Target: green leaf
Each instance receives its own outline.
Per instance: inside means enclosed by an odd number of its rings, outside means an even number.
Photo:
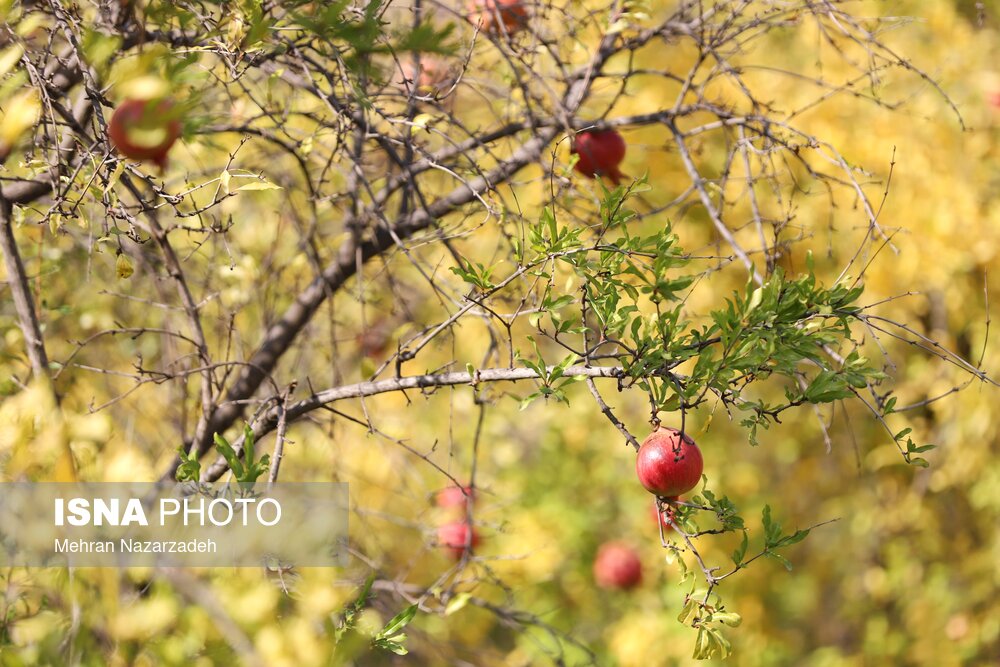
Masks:
[[[254,460],[255,434],[249,424],[245,424],[244,429],[244,438],[243,451],[245,455],[245,460],[248,466],[253,466]]]
[[[850,397],[852,393],[848,388],[848,384],[842,375],[829,370],[823,370],[816,376],[804,392],[804,398],[813,403],[819,403],[830,402]]]
[[[936,448],[936,445],[930,444],[925,445],[921,446],[917,446],[911,439],[907,439],[907,453],[922,453]]]
[[[771,551],[767,551],[764,555],[775,560],[779,562],[789,571],[793,569],[791,563],[783,556],[775,552]]]
[[[177,450],[181,463],[178,467],[175,476],[176,480],[180,482],[189,481],[194,481],[196,482],[200,480],[201,470],[200,462],[195,455],[189,455],[182,445]]]
[[[748,533],[744,530],[740,547],[733,551],[732,560],[737,567],[741,567],[747,551],[749,543]]]
[[[717,612],[712,615],[712,619],[730,627],[738,627],[742,621],[740,614],[733,612]]]
[[[781,538],[774,546],[777,547],[783,547],[795,544],[803,540],[810,533],[810,529],[805,529],[803,530],[798,530],[793,534]]]
[[[368,576],[364,585],[358,596],[353,604],[353,608],[360,610],[367,602],[369,598],[374,581],[376,577],[374,572]]]
[[[762,512],[762,523],[765,533],[765,544],[768,548],[773,545],[780,539],[781,533],[781,525],[771,519],[771,509],[769,505],[765,505]]]
[[[389,651],[398,655],[405,655],[409,652],[404,646],[397,642],[386,639],[378,639],[374,641],[374,645],[379,648]]]
[[[390,620],[385,626],[379,634],[379,636],[388,637],[396,634],[412,621],[417,611],[418,607],[415,603],[406,608]]]
[[[244,477],[244,468],[231,445],[222,435],[215,433],[214,440],[217,451],[224,457],[237,480],[242,481]]]

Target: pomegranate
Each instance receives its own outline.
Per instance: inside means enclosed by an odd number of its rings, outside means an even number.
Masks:
[[[658,514],[655,503],[653,507],[653,516],[654,520],[659,519],[659,522],[665,532],[676,529],[677,509],[671,504],[666,504],[675,502],[680,499],[677,497],[664,498],[666,502],[663,506],[662,510]]]
[[[618,168],[626,153],[626,145],[622,136],[616,131],[612,129],[605,130],[589,130],[578,133],[575,137],[572,145],[571,152],[579,157],[575,165],[575,170],[582,174],[591,178],[607,177],[615,186],[625,177]]]
[[[461,558],[467,549],[471,551],[481,540],[476,529],[463,521],[444,524],[439,527],[437,535],[438,545],[450,552],[453,558],[457,560]]]
[[[630,589],[639,585],[642,580],[642,569],[641,562],[636,552],[629,545],[619,542],[608,542],[601,545],[597,553],[593,567],[593,571],[596,583],[603,588]]]
[[[438,492],[436,496],[436,503],[438,507],[445,508],[451,508],[456,507],[465,508],[470,500],[474,500],[475,496],[473,488],[469,486],[462,487],[452,486]]]
[[[703,469],[703,459],[699,449],[692,439],[686,436],[682,439],[678,430],[661,426],[643,441],[638,453],[636,465],[637,474],[641,483],[649,492],[665,498],[678,496],[695,488],[700,481]]]
[[[370,324],[367,328],[356,335],[355,339],[363,356],[370,358],[383,358],[392,345],[395,323],[383,317]]]
[[[171,112],[173,105],[169,100],[126,99],[116,108],[108,124],[108,135],[111,143],[118,152],[126,158],[152,161],[162,169],[166,166],[168,152],[181,134],[181,123]]]
[[[528,17],[527,8],[522,0],[470,0],[467,4],[467,16],[474,25],[479,25],[482,31],[492,34],[513,34],[526,25]]]

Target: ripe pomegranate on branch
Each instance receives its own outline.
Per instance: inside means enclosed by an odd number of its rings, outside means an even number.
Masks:
[[[618,168],[626,154],[626,143],[620,133],[612,129],[603,130],[588,130],[578,133],[573,141],[571,153],[579,157],[574,167],[576,171],[591,178],[606,178],[617,186],[626,177]]]
[[[660,427],[644,440],[639,450],[636,463],[637,474],[642,485],[650,492],[660,497],[673,499],[694,489],[701,480],[703,469],[703,459],[699,448],[686,434],[682,437],[680,431],[672,428]]]

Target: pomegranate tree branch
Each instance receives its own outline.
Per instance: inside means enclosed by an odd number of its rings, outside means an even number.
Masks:
[[[169,275],[176,283],[179,296],[190,325],[190,337],[196,344],[201,364],[205,369],[201,374],[201,394],[203,417],[199,421],[198,428],[205,428],[214,408],[214,395],[212,385],[213,378],[211,369],[213,364],[204,332],[198,305],[192,293],[177,254],[170,241],[167,232],[160,223],[157,210],[153,207],[146,205],[139,189],[128,176],[124,175],[121,181],[139,203],[149,223],[149,231],[160,249]],[[196,439],[202,435],[197,429],[194,435]]]
[[[471,372],[461,371],[400,377],[376,381],[367,381],[319,391],[309,397],[286,406],[282,404],[268,411],[253,427],[256,441],[274,431],[282,421],[291,422],[318,408],[343,400],[368,397],[380,394],[408,390],[423,389],[494,382],[511,382],[542,379],[539,373],[530,368],[499,368],[478,370]],[[624,370],[617,366],[586,366],[578,365],[567,367],[561,376],[584,378],[591,380],[595,378],[621,378]],[[215,481],[229,469],[226,460],[219,458],[203,474],[202,481]],[[242,452],[242,437],[232,445],[237,452]],[[548,374],[555,367],[547,367]]]
[[[425,208],[416,210],[390,228],[379,227],[370,238],[357,244],[351,239],[342,245],[335,260],[300,294],[282,316],[266,333],[263,341],[208,422],[208,428],[200,429],[201,437],[193,442],[191,451],[201,455],[208,451],[213,435],[229,427],[242,415],[244,407],[242,401],[252,396],[268,373],[275,368],[278,362],[329,295],[339,290],[357,272],[359,255],[363,263],[387,251],[395,245],[397,239],[403,240],[432,225],[436,220],[507,179],[522,167],[538,159],[558,131],[552,129],[526,143],[510,160],[500,165],[486,175],[469,181]],[[167,474],[172,477],[174,466]]]
[[[586,383],[597,404],[601,411],[615,427],[626,439],[631,446],[638,452],[640,444],[636,438],[627,430],[625,426],[613,413],[610,407],[600,394],[592,377],[588,376],[586,379]]]
[[[2,253],[7,276],[7,280],[12,292],[15,309],[24,338],[33,374],[38,378],[48,377],[48,359],[39,322],[30,290],[27,275],[14,237],[12,217],[12,204],[0,194],[0,249]]]
[[[758,286],[763,284],[760,272],[757,271],[753,262],[737,241],[732,232],[722,219],[720,211],[713,203],[710,195],[705,186],[706,179],[702,177],[694,161],[686,144],[684,135],[673,122],[669,122],[668,126],[675,139],[677,149],[686,171],[719,235],[725,240],[744,265]]]
[[[265,334],[262,342],[220,404],[207,421],[207,428],[198,428],[199,437],[192,441],[189,451],[200,457],[210,449],[213,435],[229,428],[243,413],[246,400],[252,396],[329,296],[342,288],[365,262],[388,251],[398,243],[431,226],[439,219],[494,189],[524,167],[539,160],[548,146],[563,130],[559,127],[542,128],[506,160],[490,171],[461,184],[448,194],[402,217],[393,224],[379,226],[367,240],[349,239],[340,247],[337,257],[295,300],[276,323],[271,326]],[[637,48],[668,29],[665,25],[657,29],[649,30],[621,45],[617,34],[606,35],[589,63],[569,78],[560,108],[567,118],[573,117],[587,98],[596,75],[600,73],[607,61],[623,48]],[[176,457],[164,478],[172,477],[180,460]]]

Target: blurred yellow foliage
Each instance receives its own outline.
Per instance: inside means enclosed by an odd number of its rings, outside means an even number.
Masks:
[[[564,650],[571,664],[589,657],[585,650],[553,638],[566,632],[594,651],[596,664],[647,667],[691,664],[692,633],[675,622],[688,587],[661,547],[648,496],[634,481],[634,456],[580,384],[567,405],[541,401],[519,412],[520,386],[462,387],[384,395],[336,407],[352,417],[330,424],[291,424],[281,473],[285,479],[349,481],[353,563],[343,570],[290,572],[286,586],[261,572],[218,570],[197,575],[267,666],[327,665],[336,649],[334,628],[369,572],[398,573],[402,583],[428,590],[408,636],[415,664],[453,664],[450,651],[474,664],[535,665]],[[788,551],[792,572],[765,558],[723,583],[720,591],[744,624],[726,632],[735,653],[725,664],[751,667],[909,665],[986,667],[1000,656],[1000,434],[995,391],[976,383],[945,399],[904,413],[918,440],[937,444],[926,471],[905,465],[887,435],[858,407],[823,410],[833,449],[827,454],[820,422],[810,409],[788,412],[755,449],[719,405],[689,416],[705,455],[710,488],[731,498],[752,522],[769,503],[788,528],[837,518]],[[838,147],[850,164],[868,170],[868,194],[878,203],[895,160],[881,220],[895,247],[867,257],[864,304],[914,292],[880,307],[880,316],[905,322],[999,374],[1000,342],[986,327],[1000,289],[1000,111],[987,100],[1000,91],[1000,48],[995,27],[978,27],[962,2],[856,2],[858,16],[919,16],[883,36],[930,75],[955,102],[967,128],[931,84],[917,75],[864,82],[801,112],[800,126]],[[3,480],[73,478],[72,452],[85,480],[154,480],[178,448],[175,425],[189,419],[178,397],[152,383],[133,392],[136,358],[181,364],[192,349],[175,340],[167,353],[149,336],[118,335],[98,340],[75,361],[102,360],[109,371],[59,379],[60,408],[48,384],[0,385],[0,458]],[[8,573],[2,639],[18,657],[1,664],[50,664],[70,626],[90,655],[115,655],[113,665],[229,665],[237,661],[216,619],[150,572],[41,571]],[[239,192],[221,205],[240,224],[226,235],[227,251],[210,257],[192,233],[176,249],[216,280],[202,307],[212,346],[252,352],[257,340],[225,337],[230,318],[239,333],[273,321],[276,297],[259,289],[283,255],[279,281],[293,293],[314,275],[283,193]],[[132,311],[108,296],[115,289],[153,313],[162,297],[161,266],[137,264],[130,280],[106,249],[90,263],[69,234],[23,233],[31,275],[44,275],[45,325],[52,359],[67,359],[79,339],[127,320]],[[781,260],[792,271],[803,269],[807,248],[817,257],[817,273],[832,282],[867,232],[866,217],[848,188],[828,194],[801,172],[789,235],[805,235]],[[851,72],[812,31],[776,30],[755,47],[759,67],[745,74],[781,110],[797,109],[829,91],[769,70],[799,60],[827,82],[840,81]],[[333,335],[357,328],[375,312],[400,315],[375,286],[335,301],[308,333],[330,347],[325,356],[286,361],[308,371],[317,388],[362,378],[355,337]],[[474,467],[479,494],[474,517],[485,538],[475,560],[459,569],[433,542],[433,493],[455,479],[466,484]],[[689,183],[668,132],[661,124],[624,131],[630,147],[623,169],[631,175],[649,174],[651,205],[672,201]],[[966,376],[906,344],[883,337],[900,406],[945,394]],[[592,586],[591,559],[601,541],[624,538],[640,545],[646,584],[632,593],[606,594]],[[172,156],[185,178],[217,179],[241,137],[196,135]],[[152,48],[113,67],[107,81],[116,96],[163,94],[162,54]],[[489,343],[484,329],[466,323],[451,345],[433,344],[414,374],[459,360],[478,366]],[[0,155],[23,139],[39,118],[39,100],[30,92],[1,101]],[[715,235],[703,210],[691,207],[672,221],[682,246],[693,253],[717,251]],[[23,337],[5,308],[0,323],[0,381],[24,376]],[[679,84],[632,89],[618,100],[612,117],[672,106]],[[379,589],[357,627],[362,648],[402,606],[401,598]],[[324,146],[338,138],[309,130],[310,102],[280,122],[310,137],[309,168],[324,169]],[[293,180],[296,166],[278,160],[264,142],[248,143],[240,164]],[[607,392],[614,414],[640,433],[650,418],[642,395]],[[517,202],[532,219],[548,185],[536,166],[518,175]],[[204,106],[238,124],[262,112],[250,99],[207,95]],[[742,285],[743,277],[693,291],[686,307],[702,313]],[[639,67],[694,60],[696,53],[662,43],[638,55]],[[366,275],[419,285],[419,274],[402,259],[364,268]],[[465,92],[458,110],[475,118],[487,104],[514,111],[524,102],[515,95],[484,100]],[[435,595],[452,585],[476,597],[446,619],[429,616],[445,607]],[[725,564],[736,545],[728,538],[699,537],[707,561]],[[475,236],[476,251],[493,252],[504,226],[491,222]],[[554,629],[551,633],[492,610],[508,603]],[[411,298],[416,321],[439,306],[435,294]],[[82,205],[80,222],[98,236],[103,218]],[[300,204],[330,216],[332,205],[296,193]],[[377,434],[355,424],[365,412],[377,415]],[[487,57],[476,65],[478,77],[503,68]],[[333,368],[335,358],[352,360],[350,378]],[[710,158],[719,147],[707,139],[693,147]],[[477,398],[492,403],[480,431]],[[720,85],[712,94],[734,102],[742,97]],[[727,194],[744,199],[744,184],[734,179]],[[210,202],[218,182],[193,195]],[[649,2],[655,16],[675,3]],[[1,51],[0,76],[13,57]],[[346,232],[323,239],[337,248]],[[760,540],[760,525],[750,522],[751,538]],[[579,62],[590,55],[580,37]],[[564,141],[556,160],[569,159]]]

